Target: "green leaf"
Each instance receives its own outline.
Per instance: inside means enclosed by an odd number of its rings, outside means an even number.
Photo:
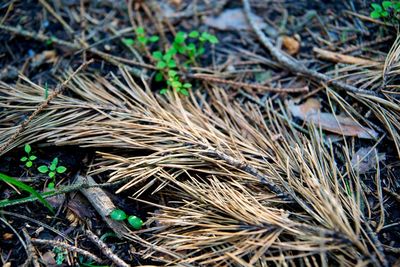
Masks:
[[[163,78],[164,78],[162,73],[160,72],[158,72],[155,76],[155,81],[159,82],[163,80]]]
[[[183,88],[180,90],[180,93],[186,96],[189,96],[189,94],[188,90],[187,90]]]
[[[31,160],[32,161],[37,159],[38,158],[34,155],[30,155],[32,156],[29,156],[29,160]]]
[[[54,182],[50,182],[47,187],[49,189],[54,189],[55,187],[55,186]]]
[[[192,38],[196,38],[200,36],[198,35],[200,35],[198,31],[193,31],[189,33],[189,37]]]
[[[138,230],[142,227],[143,223],[143,221],[139,218],[136,216],[132,215],[128,217],[128,222],[134,229]]]
[[[382,8],[379,4],[375,3],[371,3],[371,7],[376,11],[381,12],[382,10]]]
[[[163,55],[161,51],[154,51],[152,54],[152,56],[155,58],[153,59],[160,60],[163,58]]]
[[[384,17],[388,17],[389,16],[389,12],[385,11],[383,11],[382,13],[381,11],[381,16]]]
[[[56,165],[52,163],[49,168],[51,172],[52,171],[55,171],[57,166],[58,165]]]
[[[52,171],[50,171],[48,175],[50,178],[54,178],[56,173]]]
[[[187,50],[194,51],[196,50],[196,45],[193,43],[189,43],[187,46]]]
[[[136,33],[139,35],[144,35],[145,33],[144,28],[143,27],[139,27],[136,29]]]
[[[29,168],[32,167],[33,164],[32,161],[27,161],[25,165],[25,166]]]
[[[155,36],[151,36],[149,39],[149,41],[153,43],[158,41],[159,40],[159,36],[153,35]]]
[[[168,53],[167,53],[161,58],[167,62],[170,61],[173,55]]]
[[[208,41],[212,44],[217,44],[219,42],[216,36],[212,35],[209,35],[208,37]]]
[[[0,180],[13,185],[21,189],[22,190],[26,191],[35,197],[47,208],[53,213],[54,213],[54,210],[53,209],[47,201],[34,189],[28,185],[24,183],[6,175],[2,173],[0,173]]]
[[[172,47],[168,50],[166,54],[169,54],[173,56],[174,55],[177,53],[177,50],[174,46]]]
[[[381,15],[379,11],[374,11],[370,13],[370,17],[374,19],[377,19],[381,17]]]
[[[181,87],[182,85],[182,83],[178,81],[173,81],[172,83],[172,87],[176,89]]]
[[[139,36],[138,39],[139,42],[145,45],[146,43],[147,45],[148,38],[147,38],[143,36]]]
[[[174,60],[170,60],[168,63],[168,67],[171,68],[173,68],[177,66]]]
[[[53,165],[53,163],[56,167],[57,166],[59,159],[58,161],[58,157],[56,157],[53,159],[51,164]]]
[[[24,156],[24,157],[21,158],[20,161],[24,162],[28,160],[28,158]]]
[[[393,6],[395,4],[391,1],[384,1],[382,2],[382,6],[384,9],[388,9],[388,8]]]
[[[190,83],[184,83],[183,86],[185,88],[191,88],[192,86],[192,84]]]
[[[179,53],[181,54],[185,54],[186,50],[186,46],[180,46],[177,48]]]
[[[177,33],[174,40],[174,43],[180,44],[184,43],[184,42],[186,38],[186,33],[181,31]]]
[[[114,220],[118,221],[122,221],[126,219],[127,217],[126,213],[123,211],[119,209],[116,209],[111,212],[110,217]]]
[[[134,40],[131,38],[123,38],[122,41],[125,45],[130,46],[132,46],[134,44]]]
[[[198,55],[203,55],[205,52],[205,48],[204,47],[200,47],[197,52]]]
[[[68,169],[64,166],[59,166],[56,168],[56,172],[61,174],[62,173],[63,173]]]
[[[177,74],[178,73],[174,70],[169,70],[168,72],[168,76],[173,77],[175,77]]]
[[[160,90],[160,94],[162,95],[166,93],[167,93],[168,89],[166,88],[164,88]]]
[[[47,173],[48,171],[48,167],[44,165],[38,167],[38,171],[41,173]]]
[[[25,152],[29,154],[31,151],[31,146],[28,144],[27,143],[24,147]]]
[[[168,65],[163,61],[159,61],[156,66],[158,69],[162,69],[166,67]]]

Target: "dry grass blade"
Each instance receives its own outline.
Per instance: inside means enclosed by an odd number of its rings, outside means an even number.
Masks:
[[[134,197],[138,198],[147,191],[167,198],[165,206],[155,204],[160,209],[149,218],[155,227],[146,230],[154,235],[144,241],[133,233],[126,238],[142,242],[145,247],[143,255],[166,263],[182,265],[260,265],[287,262],[294,264],[307,264],[311,261],[348,266],[371,263],[383,267],[386,263],[380,244],[369,227],[357,196],[361,194],[360,179],[354,172],[339,169],[330,147],[325,145],[318,131],[310,131],[310,137],[302,136],[269,102],[263,111],[253,104],[241,105],[228,97],[224,91],[214,88],[207,90],[207,99],[199,94],[183,99],[173,92],[165,97],[154,96],[149,88],[141,89],[125,70],[121,70],[124,80],[114,77],[111,81],[101,77],[77,75],[68,86],[76,97],[60,96],[31,122],[30,126],[13,145],[21,144],[27,141],[46,141],[58,145],[77,145],[94,147],[100,151],[104,148],[113,148],[113,153],[101,153],[93,173],[107,172],[111,181],[131,178],[120,190],[135,189]],[[26,112],[32,111],[37,103],[41,101],[44,89],[34,85],[18,84],[16,88],[0,83],[0,107],[4,109],[1,118],[6,127],[1,131],[0,142],[4,142],[14,132],[15,125]],[[345,184],[351,184],[353,189],[349,194]],[[138,150],[146,155],[136,155]]]

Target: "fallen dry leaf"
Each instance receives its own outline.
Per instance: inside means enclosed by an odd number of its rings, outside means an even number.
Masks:
[[[386,159],[386,157],[384,153],[377,153],[376,149],[371,148],[373,147],[368,147],[364,148],[362,147],[354,153],[351,160],[351,164],[353,168],[353,169],[358,170],[359,175],[360,174],[364,174],[371,170],[375,170],[376,169],[377,159],[378,157],[378,162]]]
[[[372,129],[367,128],[362,126],[350,117],[346,117],[342,115],[335,115],[331,113],[321,112],[320,110],[321,106],[318,100],[310,98],[303,104],[297,105],[292,101],[287,101],[287,107],[293,116],[301,119],[308,123],[311,123],[316,125],[327,131],[347,136],[356,136],[360,138],[370,139],[374,139],[378,137],[378,133]]]
[[[228,9],[222,12],[219,16],[215,17],[210,16],[206,17],[204,22],[209,26],[216,28],[220,30],[251,30],[251,28],[247,21],[243,11],[241,8],[236,8],[232,9]],[[261,29],[267,26],[259,16],[253,14],[254,19],[256,23]]]
[[[55,50],[46,50],[41,53],[34,56],[32,60],[31,67],[35,68],[45,63],[53,63],[55,62],[57,58],[56,55],[57,55]]]
[[[289,55],[293,55],[297,54],[300,48],[300,44],[295,38],[288,36],[283,36],[282,39],[282,44],[284,49]]]

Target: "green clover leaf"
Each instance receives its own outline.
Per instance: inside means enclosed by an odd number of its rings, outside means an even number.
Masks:
[[[24,147],[25,152],[29,154],[31,151],[31,146],[28,144],[27,143]]]
[[[47,173],[49,171],[47,166],[43,165],[38,167],[38,171],[41,173]]]
[[[123,38],[122,41],[125,45],[130,46],[132,46],[134,44],[134,40],[130,38]]]
[[[59,166],[56,168],[56,172],[61,174],[62,173],[63,173],[68,169],[64,166]]]

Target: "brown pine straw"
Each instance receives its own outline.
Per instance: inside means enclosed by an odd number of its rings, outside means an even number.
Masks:
[[[28,131],[24,131],[10,147],[28,142],[44,141],[57,145],[77,145],[94,148],[100,152],[91,174],[108,173],[110,182],[130,178],[118,191],[129,191],[134,199],[144,202],[143,196],[149,194],[166,200],[164,204],[152,203],[157,209],[146,222],[145,236],[134,232],[126,233],[125,237],[142,245],[141,255],[165,264],[193,266],[247,265],[252,266],[278,265],[282,264],[316,266],[340,265],[344,266],[367,265],[386,266],[386,261],[380,243],[368,222],[369,218],[361,207],[361,203],[370,208],[363,190],[362,180],[350,167],[350,157],[345,157],[344,169],[337,166],[331,146],[325,144],[319,131],[311,129],[306,136],[294,128],[284,110],[277,110],[269,101],[262,110],[253,103],[239,104],[219,88],[215,87],[194,93],[188,98],[170,92],[167,96],[154,95],[148,87],[140,88],[126,70],[121,69],[122,79],[114,77],[110,80],[94,75],[76,75],[67,86],[76,97],[61,95],[32,120]],[[15,124],[25,113],[31,112],[42,99],[44,88],[25,83],[13,87],[0,83],[0,106],[3,110],[0,119],[5,127],[0,131],[0,143],[4,141],[15,132]],[[348,104],[334,93],[327,91],[332,101],[346,108]],[[382,104],[376,110],[395,113],[399,111]],[[346,191],[345,181],[351,183],[350,193]],[[147,151],[145,155],[137,155],[138,150]],[[344,154],[348,153],[349,147],[343,146]],[[349,108],[347,112],[359,117]],[[390,103],[398,108],[397,102]],[[281,192],[290,199],[283,198]]]

